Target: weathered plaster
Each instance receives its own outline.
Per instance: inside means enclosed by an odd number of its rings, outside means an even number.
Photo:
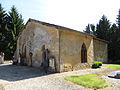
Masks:
[[[44,44],[46,46],[44,47],[50,51],[49,57],[50,56],[56,57],[55,58],[55,62],[51,62],[51,66],[54,66],[53,63],[55,63],[55,66],[57,72],[71,71],[80,69],[89,68],[90,68],[91,64],[94,60],[107,60],[107,43],[105,43],[99,40],[93,40],[94,36],[83,33],[76,31],[63,27],[51,24],[40,22],[35,20],[31,20],[26,24],[25,28],[19,36],[17,41],[17,45],[16,54],[15,52],[16,59],[20,60],[20,53],[22,56],[23,61],[24,59],[24,64],[29,65],[27,66],[41,67],[42,59],[42,48]],[[83,42],[86,46],[87,52],[87,62],[85,63],[81,63],[81,49]]]
[[[42,60],[42,52],[41,50],[43,45],[45,45],[45,48],[49,50],[50,50],[50,55],[53,56],[51,55],[55,56],[56,60],[56,63],[59,63],[58,59],[59,53],[57,52],[59,52],[58,31],[56,28],[52,27],[48,27],[44,25],[39,24],[34,22],[30,22],[23,31],[22,33],[18,39],[17,44],[18,42],[17,47],[17,53],[18,51],[17,55],[19,58],[19,53],[25,52],[24,51],[26,45],[26,57],[24,61],[26,64],[30,66],[31,64],[30,57],[29,53],[32,52],[33,56],[32,54],[32,65],[35,67],[40,67]],[[58,65],[60,64],[57,64],[57,70],[59,70],[59,66]],[[23,48],[23,52],[22,50]]]
[[[107,43],[97,40],[94,40],[94,60],[101,61],[106,63],[108,59],[108,57],[107,52],[108,54],[107,49]]]
[[[72,32],[68,30],[64,30],[60,29],[60,34],[61,32],[60,37],[60,55],[61,67],[61,71],[71,71],[75,69],[80,69],[75,67],[79,66],[77,65],[82,65],[81,62],[81,48],[83,43],[85,43],[85,44],[87,48],[87,63],[90,64],[93,60],[93,37],[83,34],[75,32]],[[67,69],[69,70],[66,70]]]

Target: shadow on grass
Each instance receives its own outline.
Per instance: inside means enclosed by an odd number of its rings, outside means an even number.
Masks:
[[[26,79],[38,77],[43,76],[50,74],[51,73],[45,74],[43,70],[39,68],[35,68],[26,66],[22,66],[10,65],[0,65],[0,79],[10,81],[16,81]]]

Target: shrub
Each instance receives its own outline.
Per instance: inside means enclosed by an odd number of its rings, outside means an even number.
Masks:
[[[100,61],[95,61],[98,62],[101,67],[103,63]]]
[[[100,68],[98,67],[102,66],[102,62],[98,61],[94,61],[92,65],[92,68]]]

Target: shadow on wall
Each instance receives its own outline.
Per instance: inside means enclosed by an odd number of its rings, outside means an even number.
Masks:
[[[26,79],[37,77],[38,77],[50,74],[51,73],[46,74],[44,74],[46,73],[41,70],[43,69],[30,67],[23,66],[9,65],[0,65],[0,79],[10,81],[16,81]]]

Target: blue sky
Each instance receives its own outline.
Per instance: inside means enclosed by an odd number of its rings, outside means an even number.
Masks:
[[[96,24],[103,14],[105,14],[110,21],[114,23],[116,19],[118,12],[118,11],[120,7],[120,0],[0,0],[0,2],[6,11],[10,11],[11,6],[14,5],[15,5],[19,12],[20,13],[21,13],[24,19],[25,24],[26,22],[29,18],[31,18],[36,19],[42,21],[48,22],[50,23],[59,25],[67,27],[81,31],[86,27],[88,23],[92,24]]]

